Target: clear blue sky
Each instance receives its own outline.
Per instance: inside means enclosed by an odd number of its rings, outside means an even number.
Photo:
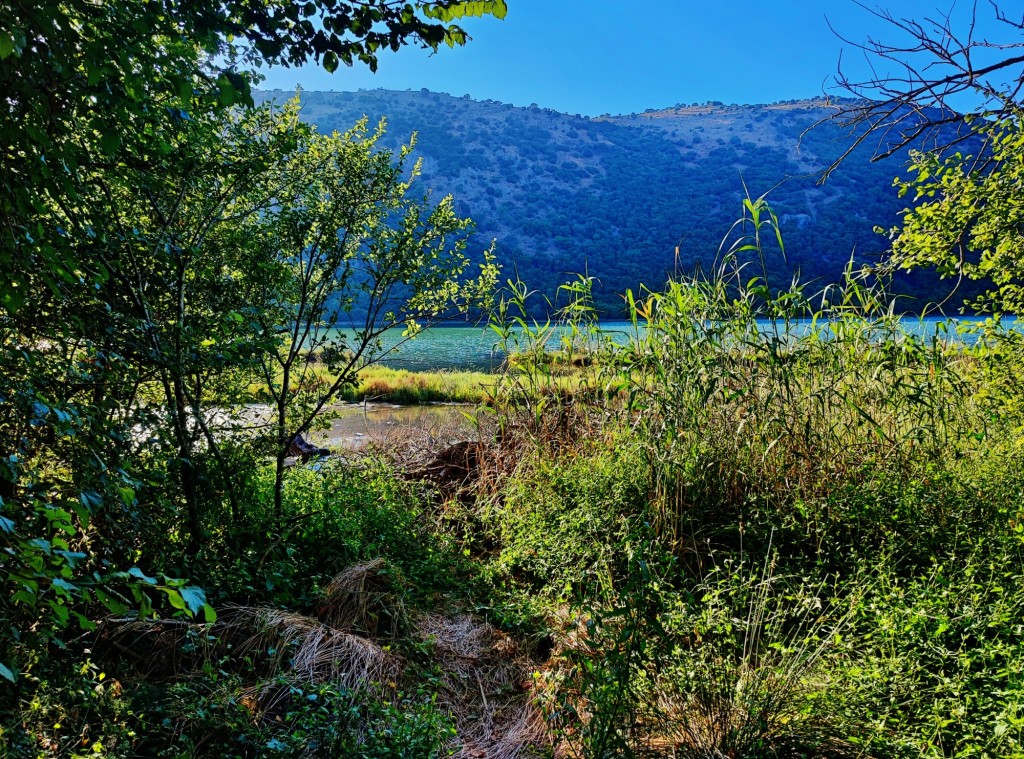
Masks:
[[[262,88],[294,89],[297,83],[309,90],[355,90],[359,88],[424,89],[521,105],[536,104],[565,112],[593,115],[626,113],[675,104],[719,100],[730,103],[762,103],[820,95],[831,87],[842,49],[845,69],[864,71],[863,56],[848,47],[830,30],[829,24],[853,41],[874,35],[884,40],[898,39],[889,27],[850,0],[507,0],[507,19],[468,19],[462,24],[473,38],[464,48],[442,48],[435,56],[414,48],[381,55],[379,72],[341,67],[333,76],[315,67],[270,70]],[[923,21],[954,8],[955,27],[964,28],[972,6],[971,0],[962,0],[954,7],[952,0],[864,0],[866,6],[888,8],[894,15]],[[988,0],[978,0],[979,32],[999,30]],[[1020,1],[1006,0],[1004,8]]]

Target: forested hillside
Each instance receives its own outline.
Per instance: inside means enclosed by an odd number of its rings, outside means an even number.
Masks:
[[[892,180],[905,169],[906,153],[871,163],[875,142],[863,146],[822,184],[819,175],[849,144],[850,135],[832,123],[814,126],[833,111],[823,98],[758,105],[693,104],[620,116],[586,117],[429,92],[376,90],[355,92],[302,92],[303,117],[324,131],[349,129],[364,114],[373,122],[387,118],[386,144],[395,148],[415,132],[418,136],[417,155],[423,157],[423,185],[455,196],[457,211],[477,221],[479,249],[497,237],[499,259],[509,272],[513,263],[526,283],[551,295],[568,272],[588,272],[599,280],[594,292],[604,312],[614,314],[622,307],[621,293],[642,283],[657,289],[673,270],[688,272],[712,264],[724,236],[740,213],[745,191],[755,197],[765,193],[780,219],[787,257],[773,253],[768,262],[770,279],[775,286],[786,286],[795,272],[815,286],[837,281],[852,254],[858,262],[878,260],[889,240],[873,230],[894,227],[909,200],[899,198]],[[936,301],[948,295],[949,283],[919,275],[896,282],[896,290]],[[271,90],[260,97],[284,101],[293,93]],[[909,299],[904,306],[912,311],[923,304]]]

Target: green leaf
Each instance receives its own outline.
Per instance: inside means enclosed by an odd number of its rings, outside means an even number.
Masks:
[[[191,614],[198,614],[207,604],[204,589],[194,586],[188,586],[180,589],[179,593]]]
[[[235,104],[238,100],[238,93],[233,83],[225,73],[217,78],[218,93],[218,97],[221,104],[229,107]]]
[[[71,612],[71,615],[75,617],[80,627],[83,631],[91,631],[96,629],[97,625],[86,617],[78,612]]]
[[[59,626],[62,627],[66,627],[70,615],[70,611],[62,602],[50,601],[49,605]]]
[[[126,613],[128,609],[127,605],[116,599],[101,589],[96,589],[96,595],[101,604],[113,614],[122,615]]]
[[[28,590],[20,590],[11,597],[11,601],[16,604],[23,604],[29,606],[34,606],[37,599],[35,595]]]
[[[130,576],[140,580],[148,585],[155,586],[157,583],[156,579],[145,575],[141,569],[137,567],[133,567],[127,572]]]
[[[9,57],[15,50],[15,40],[5,32],[0,34],[0,60],[3,60]]]
[[[55,578],[52,582],[53,586],[65,591],[69,593],[75,592],[79,589],[75,585],[60,578]]]
[[[16,675],[12,670],[2,663],[0,663],[0,676],[6,679],[12,683],[16,683]]]
[[[81,552],[75,552],[60,550],[53,552],[63,558],[69,566],[73,568],[88,558],[88,554]]]
[[[119,150],[121,146],[121,140],[119,135],[114,132],[107,132],[101,136],[100,143],[100,147],[103,153],[108,156],[115,155]]]
[[[173,608],[184,611],[187,610],[187,605],[180,592],[176,589],[168,587],[162,588],[162,589],[166,594],[170,603]]]
[[[193,93],[193,84],[188,78],[182,78],[177,83],[178,94],[181,99],[187,103],[190,103]]]
[[[491,15],[499,19],[504,19],[507,13],[507,6],[505,0],[472,0],[474,1],[457,3],[443,7],[428,7],[424,9],[424,13],[427,17],[434,18],[446,23],[458,19],[469,17],[480,17],[486,15]]]
[[[79,499],[83,506],[90,510],[96,509],[102,506],[103,501],[101,495],[95,491],[85,491],[80,494]]]
[[[331,51],[327,51],[323,57],[323,65],[325,70],[329,73],[333,73],[337,70],[339,63],[338,55]]]

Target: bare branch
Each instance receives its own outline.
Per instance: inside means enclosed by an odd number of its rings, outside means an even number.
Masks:
[[[1011,18],[995,0],[988,0],[995,17],[1008,36],[1000,41],[978,36],[978,6],[974,2],[965,32],[956,33],[951,12],[919,21],[897,17],[886,10],[859,5],[890,28],[897,35],[897,43],[869,37],[865,42],[850,41],[829,24],[836,37],[865,56],[870,73],[863,79],[846,74],[841,57],[835,80],[836,87],[856,99],[838,101],[835,113],[826,120],[847,128],[854,134],[852,145],[823,173],[826,178],[847,156],[870,139],[878,138],[873,160],[882,159],[914,144],[942,153],[976,134],[971,125],[979,119],[996,120],[1016,117],[1022,110],[1021,95],[1024,90],[1024,19]],[[968,108],[962,105],[966,97],[973,102]]]

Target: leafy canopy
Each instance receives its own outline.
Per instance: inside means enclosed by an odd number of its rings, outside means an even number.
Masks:
[[[362,0],[229,0],[220,4],[194,0],[95,2],[84,0],[40,3],[18,0],[0,6],[0,79],[5,105],[0,117],[0,156],[6,176],[0,191],[0,266],[13,274],[0,282],[0,304],[12,311],[24,303],[31,289],[29,272],[39,272],[47,283],[97,274],[80,270],[80,261],[69,260],[45,220],[47,201],[75,202],[76,172],[91,165],[114,169],[120,162],[142,166],[170,149],[159,137],[158,124],[169,117],[190,118],[199,110],[223,108],[239,102],[250,104],[251,69],[265,64],[293,66],[316,60],[328,70],[358,62],[376,69],[380,52],[415,43],[431,49],[464,44],[469,36],[452,21],[468,16],[505,16],[505,0],[483,2]]]
[[[982,125],[978,130],[991,146],[991,154],[981,161],[959,153],[945,157],[933,152],[913,153],[911,180],[900,184],[901,195],[913,194],[916,205],[905,211],[902,226],[893,231],[891,266],[905,269],[933,267],[942,275],[978,280],[987,278],[993,285],[975,305],[984,310],[1019,313],[1024,309],[1024,136],[1019,117]]]

